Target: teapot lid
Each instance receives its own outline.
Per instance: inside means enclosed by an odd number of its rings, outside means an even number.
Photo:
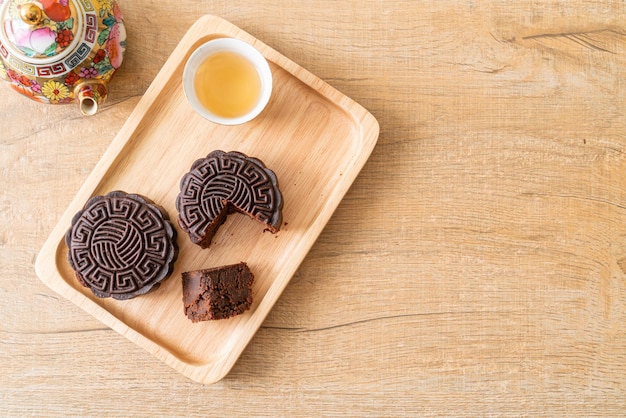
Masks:
[[[2,24],[0,31],[0,52],[4,58],[14,58],[13,64],[17,64],[21,61],[33,64],[47,64],[59,62],[72,53],[84,39],[86,30],[85,20],[86,14],[85,5],[93,11],[93,6],[89,1],[83,0],[79,2],[72,0],[40,0],[36,1],[22,0],[0,0],[0,16]],[[97,27],[94,20],[92,27],[88,27],[91,36],[95,38]]]

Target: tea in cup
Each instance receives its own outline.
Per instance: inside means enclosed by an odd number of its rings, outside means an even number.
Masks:
[[[183,85],[186,96],[192,107],[205,118],[213,122],[225,125],[235,125],[247,122],[259,115],[269,101],[272,88],[272,75],[267,61],[258,50],[246,42],[233,38],[220,38],[207,42],[196,49],[187,61],[183,74]]]

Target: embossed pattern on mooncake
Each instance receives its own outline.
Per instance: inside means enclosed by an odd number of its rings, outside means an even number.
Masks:
[[[71,228],[66,232],[65,240],[69,250],[68,259],[71,267],[75,270],[78,280],[98,297],[110,297],[121,300],[129,299],[146,293],[157,288],[161,282],[171,274],[178,252],[176,241],[176,233],[165,211],[145,197],[120,191],[115,191],[103,196],[95,196],[88,201],[84,208],[74,216]]]
[[[180,183],[180,192],[176,201],[176,207],[179,213],[178,223],[183,230],[188,233],[191,241],[206,249],[219,226],[224,223],[228,214],[234,212],[244,213],[262,223],[273,233],[277,233],[282,222],[283,200],[275,173],[269,169],[258,159],[249,157],[239,152],[226,152],[217,150],[210,153],[207,157],[194,161],[190,171],[183,176]]]

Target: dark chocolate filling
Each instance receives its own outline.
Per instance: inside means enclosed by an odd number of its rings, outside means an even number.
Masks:
[[[252,301],[251,287],[254,277],[245,262],[237,264],[209,269],[186,272],[182,273],[183,297],[184,311],[188,318],[193,322],[221,319],[228,318],[242,313],[251,307]]]

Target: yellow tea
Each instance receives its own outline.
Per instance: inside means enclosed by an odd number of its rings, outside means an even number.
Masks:
[[[261,92],[261,80],[253,64],[241,55],[231,52],[226,51],[212,54],[199,65],[194,82],[196,94],[201,104],[208,110],[218,116],[230,118],[242,116],[252,110],[259,100]]]

